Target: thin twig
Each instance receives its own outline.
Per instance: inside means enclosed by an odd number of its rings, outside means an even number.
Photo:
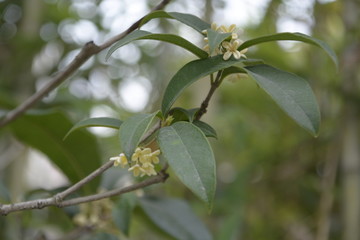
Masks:
[[[206,97],[202,103],[196,115],[195,120],[200,120],[201,117],[207,112],[207,108],[209,104],[210,100],[213,95],[215,91],[220,85],[223,79],[222,80],[222,76],[223,70],[219,71],[218,72],[214,82],[211,74],[211,86],[209,91]]]
[[[111,197],[118,196],[122,194],[130,192],[158,183],[165,182],[169,175],[166,173],[167,167],[167,163],[160,172],[155,176],[138,183],[125,187],[101,193],[67,200],[63,201],[55,196],[50,198],[40,199],[12,204],[4,204],[0,206],[0,215],[6,215],[13,212],[32,209],[41,209],[45,207],[53,206],[60,207],[60,208],[98,200]]]
[[[88,42],[81,50],[80,52],[70,64],[62,71],[57,74],[50,82],[37,92],[30,97],[16,108],[6,114],[0,121],[0,127],[3,127],[15,120],[36,104],[39,101],[73,74],[84,63],[92,56],[107,48],[127,35],[139,27],[139,25],[143,18],[141,18],[122,33],[115,36],[107,41],[101,45],[97,45],[92,42]],[[155,7],[152,11],[163,9],[171,0],[164,0]]]
[[[86,177],[81,180],[75,184],[64,191],[55,195],[54,197],[56,202],[60,202],[64,199],[69,195],[73,193],[79,189],[87,183],[94,179],[94,178],[98,176],[108,169],[113,166],[113,161],[107,161],[107,162]]]

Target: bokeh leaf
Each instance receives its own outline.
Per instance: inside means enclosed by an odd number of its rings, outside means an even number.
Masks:
[[[202,31],[207,29],[211,27],[212,26],[208,23],[193,15],[175,12],[166,12],[162,10],[160,10],[152,12],[143,18],[141,22],[139,27],[140,27],[152,19],[157,18],[166,18],[175,19],[185,24],[199,32],[202,33]]]
[[[314,135],[318,134],[320,123],[320,114],[316,99],[308,82],[300,77],[295,75],[264,64],[260,65],[245,67],[249,75],[258,83],[260,87],[264,89],[284,111],[302,127]]]
[[[67,132],[74,124],[64,114],[57,112],[38,112],[40,113],[27,114],[17,120],[10,125],[13,132],[18,140],[32,147],[37,149],[47,155],[52,162],[58,166],[69,179],[73,183],[77,182],[99,167],[101,163],[100,153],[97,146],[96,138],[91,134],[85,131],[76,131],[63,142],[63,138]],[[95,192],[99,183],[99,179],[95,179],[82,187],[88,192]]]
[[[175,173],[185,186],[186,186],[202,200],[206,202],[209,208],[211,208],[215,192],[216,184],[216,170],[214,154],[210,145],[204,134],[199,128],[192,124],[187,122],[177,122],[172,125],[159,130],[158,140],[159,146],[163,155]]]
[[[68,132],[64,138],[65,139],[74,131],[82,128],[93,127],[106,127],[110,128],[119,129],[122,123],[122,121],[118,119],[105,117],[100,117],[98,118],[92,118],[83,120],[75,124]]]
[[[162,111],[164,115],[167,115],[172,105],[182,92],[186,88],[197,80],[212,73],[229,67],[233,65],[241,63],[245,59],[238,59],[231,58],[225,61],[222,55],[217,56],[193,61],[188,63],[179,70],[173,77],[170,81],[165,91],[164,96],[162,102]]]
[[[279,33],[252,39],[244,42],[238,49],[239,51],[254,45],[266,42],[284,40],[290,40],[299,41],[311,44],[319,47],[323,49],[330,57],[336,66],[337,68],[338,66],[338,62],[337,57],[335,53],[327,43],[323,41],[313,37],[306,35],[302,33],[296,33],[285,32],[283,33]]]
[[[131,222],[131,218],[133,210],[135,207],[137,203],[137,198],[134,193],[129,193],[124,195],[117,201],[115,206],[112,211],[112,216],[115,224],[124,234],[128,236]]]
[[[157,40],[174,44],[185,49],[189,51],[200,58],[204,58],[208,57],[208,53],[203,50],[199,48],[198,47],[187,40],[177,35],[169,34],[156,34],[149,32],[141,30],[135,30],[122,39],[115,43],[109,50],[106,56],[106,60],[111,56],[114,51],[115,51],[119,48],[133,41],[138,40],[144,39],[153,40]]]
[[[153,222],[155,224],[164,231],[176,239],[183,240],[211,240],[212,237],[208,230],[205,226],[195,214],[187,203],[179,199],[161,198],[162,199],[148,198],[140,198],[140,205],[146,214]]]
[[[131,117],[124,121],[119,132],[119,135],[122,149],[124,153],[128,159],[131,159],[131,156],[140,142],[142,137],[149,128],[156,115],[159,112],[156,112],[152,114],[137,114]]]

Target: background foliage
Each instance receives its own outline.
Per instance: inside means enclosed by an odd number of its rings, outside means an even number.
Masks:
[[[322,121],[319,137],[314,138],[291,121],[252,80],[233,78],[223,84],[210,104],[210,112],[203,117],[217,129],[218,140],[210,139],[215,151],[218,173],[217,189],[213,211],[209,215],[205,206],[173,177],[164,184],[143,190],[149,193],[188,200],[196,214],[201,217],[216,239],[359,239],[360,210],[359,125],[358,117],[359,105],[359,34],[360,6],[356,0],[330,1],[310,1],[273,0],[264,2],[259,20],[254,20],[243,26],[245,39],[284,31],[293,31],[291,23],[311,35],[329,43],[339,56],[341,69],[337,72],[329,59],[316,48],[299,43],[275,44],[263,44],[251,49],[247,56],[263,58],[268,63],[308,79],[315,92],[320,105]],[[116,132],[96,132],[96,138],[86,131],[75,133],[62,141],[71,124],[89,117],[113,117],[125,119],[136,111],[150,112],[160,107],[160,101],[167,82],[179,68],[193,57],[189,54],[162,43],[141,40],[127,46],[106,63],[105,51],[89,60],[78,72],[40,103],[34,111],[0,131],[0,202],[14,202],[44,196],[69,183],[53,176],[49,181],[36,182],[34,176],[41,175],[44,156],[38,152],[46,153],[54,162],[59,161],[62,170],[71,182],[80,178],[121,151]],[[0,1],[0,113],[23,101],[47,81],[50,75],[62,68],[87,41],[93,40],[98,43],[123,30],[158,2],[143,0],[139,11],[131,1],[122,1],[117,11],[105,7],[110,1],[66,1],[46,0],[8,1]],[[80,232],[83,239],[116,239],[112,226],[101,229],[81,229],[71,220],[79,210],[75,207],[63,210],[53,208],[23,212],[0,218],[0,239],[55,239]],[[134,209],[132,197],[112,199],[118,214],[113,223],[126,234],[125,222],[132,218],[130,229],[131,239],[150,239],[169,238],[168,233],[161,233],[162,226],[154,226],[150,219],[171,219],[172,215],[146,216],[146,209],[157,209],[151,199],[145,199]],[[232,1],[209,0],[200,2],[174,1],[165,9],[192,13],[210,22],[221,14],[227,15],[226,9]],[[176,102],[180,107],[198,107],[206,93],[207,85],[198,83]],[[170,21],[151,20],[155,22],[145,30],[171,32],[174,28],[186,38],[201,45],[201,39],[195,39],[188,29]],[[114,168],[101,179],[101,187],[106,188],[120,185],[129,180],[127,174]],[[142,95],[144,104],[130,105],[134,101],[124,91],[131,92],[133,88],[138,89],[137,99]],[[164,199],[164,206],[177,200]],[[239,14],[252,10],[248,9],[239,9]],[[182,202],[176,202],[183,211]]]

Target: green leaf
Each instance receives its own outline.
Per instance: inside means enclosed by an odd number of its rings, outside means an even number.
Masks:
[[[310,86],[307,81],[295,75],[264,64],[249,67],[245,67],[249,75],[258,83],[260,87],[264,89],[284,111],[302,127],[309,131],[314,135],[318,134],[320,123],[320,114],[316,99]]]
[[[63,137],[74,124],[63,114],[58,112],[43,112],[41,113],[25,115],[14,122],[10,125],[13,132],[18,139],[20,141],[32,147],[37,149],[47,155],[52,162],[58,166],[69,179],[73,183],[77,182],[85,177],[90,173],[98,168],[101,164],[100,152],[98,150],[96,139],[93,135],[85,131],[76,131],[63,142]],[[99,178],[93,180],[84,186],[85,191],[94,193],[97,189],[99,182]]]
[[[120,140],[122,149],[124,152],[125,156],[129,159],[131,159],[131,155],[133,154],[135,150],[138,146],[143,136],[149,128],[156,115],[159,112],[156,112],[152,114],[137,114],[129,118],[125,121],[124,121],[120,130],[119,133]]]
[[[211,146],[210,145],[205,136],[199,128],[192,124],[187,122],[177,122],[170,126],[160,129],[158,137],[159,146],[163,155],[179,179],[202,200],[206,202],[209,208],[211,208],[213,199],[215,192],[216,182],[215,161]]]
[[[213,128],[208,124],[205,122],[197,120],[196,120],[192,123],[195,125],[203,132],[206,137],[212,137],[217,139],[217,134],[214,128]]]
[[[134,193],[130,193],[124,195],[117,201],[115,206],[112,211],[112,216],[115,224],[124,234],[128,236],[131,222],[131,216],[137,202],[137,199]]]
[[[75,124],[68,132],[65,136],[64,139],[65,139],[74,131],[82,128],[93,127],[106,127],[110,128],[119,129],[122,123],[122,121],[118,119],[105,117],[101,117],[97,118],[92,118],[83,120]]]
[[[154,34],[150,32],[139,30],[135,30],[122,39],[120,40],[111,47],[108,52],[106,56],[106,60],[111,56],[113,52],[117,50],[119,48],[133,41],[138,40],[144,39],[153,40],[157,40],[174,44],[187,50],[194,54],[200,58],[207,58],[208,56],[207,52],[199,48],[198,47],[187,40],[177,35],[169,34]]]
[[[186,121],[193,122],[194,119],[197,112],[198,112],[199,108],[187,109],[186,109],[179,107],[174,107],[176,108],[172,108],[169,113],[171,115],[174,117],[174,122],[181,121]]]
[[[211,29],[207,29],[207,34],[210,53],[212,54],[219,45],[226,39],[230,36],[231,36],[231,33],[220,33],[216,31],[215,31],[210,28]]]
[[[176,239],[183,240],[211,240],[212,237],[208,230],[205,226],[198,218],[193,212],[189,205],[186,202],[179,199],[172,199],[168,198],[164,199],[142,198],[140,201],[140,205],[146,214],[152,221],[155,224],[164,231]]]
[[[159,18],[166,18],[175,19],[185,24],[199,32],[202,33],[202,31],[207,29],[211,27],[212,26],[208,23],[193,15],[175,12],[166,12],[162,10],[158,10],[160,11],[155,11],[149,14],[143,18],[139,26],[140,27],[152,19]]]
[[[336,66],[337,69],[338,67],[338,62],[337,57],[335,53],[327,43],[323,41],[307,35],[300,33],[294,32],[296,33],[285,32],[283,33],[279,33],[265,36],[249,40],[244,42],[238,49],[240,51],[251,46],[262,43],[272,41],[286,40],[290,40],[299,41],[311,44],[319,47],[323,49],[330,57]]]
[[[222,55],[217,56],[193,61],[188,63],[179,70],[173,77],[170,81],[165,91],[164,96],[162,102],[162,111],[164,115],[167,115],[172,105],[182,92],[186,88],[197,80],[208,75],[212,73],[229,67],[233,65],[238,64],[244,61],[244,59],[237,60],[233,58],[225,61]]]

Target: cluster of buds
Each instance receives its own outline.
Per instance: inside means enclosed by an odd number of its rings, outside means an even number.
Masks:
[[[110,199],[102,199],[104,200],[93,202],[92,202],[80,205],[80,212],[74,216],[74,221],[77,225],[82,226],[96,226],[97,228],[104,229],[109,224],[109,220],[111,220],[112,215],[111,217],[113,207],[112,203]]]
[[[231,33],[231,37],[230,37],[222,42],[215,51],[215,55],[223,54],[223,60],[227,60],[233,55],[235,59],[239,59],[242,57],[246,58],[245,52],[246,53],[248,49],[247,48],[240,51],[238,51],[239,46],[244,42],[242,40],[238,38],[238,34],[235,32],[236,28],[236,24],[233,24],[228,27],[224,26],[225,25],[217,26],[216,22],[211,24],[211,29],[220,33]],[[205,51],[209,52],[211,56],[212,53],[208,51],[210,50],[208,42],[207,31],[205,29],[203,33],[207,36],[203,40],[207,43],[204,48]]]
[[[158,156],[160,154],[160,150],[157,150],[153,152],[150,148],[141,148],[137,147],[131,158],[131,162],[130,163],[124,153],[122,153],[118,156],[110,158],[111,161],[114,161],[114,166],[122,165],[120,166],[123,168],[127,166],[127,165],[131,165],[128,171],[132,172],[135,177],[139,176],[142,177],[146,175],[149,176],[153,175],[157,175],[156,170],[155,172],[154,166],[160,162]]]

